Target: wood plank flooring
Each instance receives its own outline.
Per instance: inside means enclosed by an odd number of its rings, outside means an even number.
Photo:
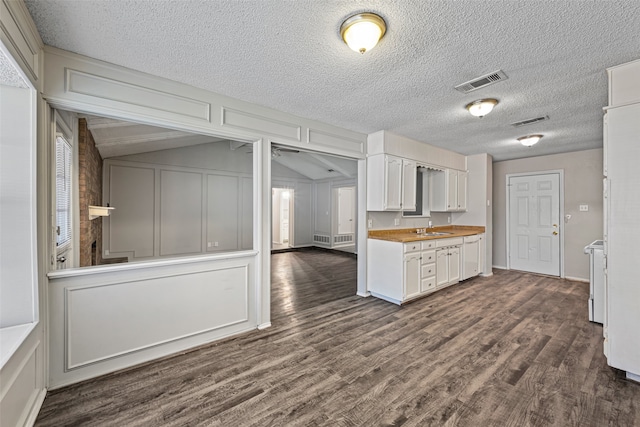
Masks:
[[[493,277],[471,279],[400,308],[378,299],[355,297],[355,259],[323,252],[304,252],[273,255],[273,327],[200,347],[196,350],[49,393],[37,421],[36,426],[317,426],[640,426],[640,384],[626,381],[619,371],[608,368],[602,352],[602,327],[587,321],[588,284],[510,271],[496,271]],[[335,283],[344,280],[348,263],[354,271],[346,297]]]

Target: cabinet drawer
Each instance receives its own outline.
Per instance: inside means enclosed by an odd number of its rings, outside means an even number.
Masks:
[[[413,243],[405,243],[404,246],[404,253],[419,251],[421,248],[420,242],[415,242]]]
[[[436,265],[437,264],[433,263],[432,264],[428,264],[424,265],[421,266],[421,276],[423,279],[423,281],[431,277],[431,276],[435,276],[436,270]]]
[[[463,237],[458,237],[456,238],[437,239],[436,242],[436,247],[444,247],[449,246],[462,245],[463,243]]]
[[[422,241],[421,245],[421,249],[424,250],[428,249],[432,249],[436,248],[436,245],[435,240],[429,240],[425,241]]]
[[[435,250],[431,250],[427,251],[423,251],[421,255],[422,260],[420,264],[425,264],[434,263],[436,259],[436,254]]]
[[[436,278],[434,277],[430,277],[421,280],[421,293],[436,291]]]

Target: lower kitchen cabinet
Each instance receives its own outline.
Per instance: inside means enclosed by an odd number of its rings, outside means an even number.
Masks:
[[[449,238],[403,243],[374,239],[368,239],[368,252],[367,273],[369,292],[374,296],[397,304],[401,304],[412,299],[431,293],[438,289],[457,283],[460,279],[460,247],[463,242],[463,238]],[[441,259],[445,260],[441,266]]]
[[[457,238],[453,239],[442,239],[436,244],[439,246],[436,252],[436,288],[439,288],[453,284],[458,283],[461,277],[460,270],[461,265],[460,260],[460,249],[462,242],[462,238]]]
[[[410,299],[417,296],[421,293],[421,267],[420,252],[410,253],[405,255],[404,262],[404,285],[403,300]]]

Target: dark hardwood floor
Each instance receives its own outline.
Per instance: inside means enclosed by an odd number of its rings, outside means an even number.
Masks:
[[[277,323],[280,319],[332,301],[355,295],[357,291],[357,282],[356,259],[353,254],[309,248],[295,251],[276,253],[271,256],[271,273],[272,289],[271,293],[272,315],[272,323]]]
[[[378,299],[354,297],[355,282],[345,297],[337,297],[336,282],[346,280],[348,265],[355,269],[355,258],[325,253],[302,252],[273,255],[273,327],[200,347],[196,350],[52,392],[47,396],[36,426],[90,425],[95,426],[401,426],[640,426],[640,385],[625,380],[620,373],[608,367],[602,352],[602,326],[588,322],[586,304],[589,289],[587,284],[510,271],[496,271],[493,277],[471,279],[400,308]]]

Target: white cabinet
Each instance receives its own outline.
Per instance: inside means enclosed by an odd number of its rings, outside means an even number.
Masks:
[[[416,211],[416,196],[417,174],[417,165],[415,161],[406,159],[402,159],[402,194],[401,207],[403,211]]]
[[[463,243],[463,238],[452,238],[450,239],[441,239],[436,241],[437,250],[436,251],[436,288],[440,288],[446,286],[460,282],[460,271],[461,267],[460,260],[460,248]]]
[[[415,161],[384,154],[378,154],[367,158],[367,211],[387,211],[416,210],[416,188],[417,166]]]
[[[404,264],[404,281],[403,285],[404,289],[403,294],[403,300],[411,299],[421,293],[421,261],[420,252],[416,252],[405,255]]]
[[[442,212],[465,211],[467,208],[467,172],[451,169],[447,169],[443,171],[433,171],[431,178],[431,211]]]
[[[463,249],[462,281],[478,275],[480,271],[480,257],[481,249],[480,251],[481,242],[480,235],[476,235],[472,236],[464,236]]]
[[[638,286],[638,243],[640,239],[640,229],[637,224],[640,213],[640,193],[637,186],[640,181],[640,169],[638,165],[640,152],[640,102],[607,109],[606,143],[605,150],[607,165],[607,176],[605,182],[604,212],[605,226],[604,230],[605,266],[605,312],[603,325],[605,352],[609,366],[626,371],[628,377],[640,382],[640,336],[637,329],[640,324],[640,311],[637,306],[640,299],[640,286]]]
[[[408,243],[402,243],[376,239],[368,239],[368,251],[367,270],[368,290],[374,296],[397,304],[401,304],[412,299],[423,296],[442,288],[460,282],[462,265],[461,266],[463,237],[425,240]]]

